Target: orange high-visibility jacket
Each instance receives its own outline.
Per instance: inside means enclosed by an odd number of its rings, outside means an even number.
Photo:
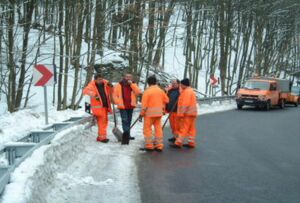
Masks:
[[[187,89],[182,90],[178,100],[178,104],[177,115],[180,116],[197,116],[197,102],[196,95],[192,88],[190,87],[185,88]]]
[[[146,89],[142,97],[142,109],[141,114],[142,116],[153,117],[159,117],[163,116],[165,110],[165,106],[169,101],[169,99],[165,92],[159,87],[157,85],[153,85]]]
[[[118,107],[120,109],[125,109],[123,98],[122,90],[122,86],[119,82],[114,88],[114,92],[113,96],[114,102]],[[137,103],[137,96],[141,94],[141,90],[139,88],[135,83],[132,83],[130,86],[132,90],[131,95],[131,105],[132,107],[136,107]]]
[[[90,96],[91,102],[91,108],[93,115],[98,116],[102,116],[105,111],[104,110],[103,104],[101,98],[101,97],[96,86],[96,84],[94,80],[93,79],[83,90],[83,94],[86,95]],[[108,112],[112,112],[110,99],[111,89],[108,85],[108,81],[106,80],[104,80],[104,85],[105,93],[107,98],[108,106]],[[95,98],[98,97],[98,100]]]

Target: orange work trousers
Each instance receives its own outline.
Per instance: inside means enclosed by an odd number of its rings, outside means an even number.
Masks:
[[[179,118],[176,112],[171,112],[170,115],[169,119],[170,125],[172,132],[172,133],[176,139],[177,135],[178,137],[179,132],[180,120],[180,116]]]
[[[164,146],[163,143],[163,134],[161,122],[161,117],[149,117],[145,116],[144,119],[144,130],[145,148],[148,149],[153,149],[155,148],[160,149],[162,150]],[[153,137],[152,126],[154,126],[154,130],[155,130],[154,136]]]
[[[101,114],[96,116],[98,128],[98,137],[100,141],[106,139],[107,139],[107,135],[108,119],[108,113],[107,109],[103,109],[103,113],[102,111]]]
[[[176,139],[175,144],[178,146],[182,147],[182,146],[186,139],[187,139],[187,142],[190,147],[195,147],[196,145],[196,133],[197,135],[196,128],[196,116],[185,116],[180,118],[180,127],[178,136]]]

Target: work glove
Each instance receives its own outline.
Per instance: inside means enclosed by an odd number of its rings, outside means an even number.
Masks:
[[[94,98],[98,101],[100,101],[100,98],[97,96]]]
[[[109,82],[106,84],[110,87],[113,87],[113,84]]]

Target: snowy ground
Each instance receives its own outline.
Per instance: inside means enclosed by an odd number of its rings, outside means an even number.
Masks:
[[[103,144],[96,141],[97,127],[92,127],[91,129],[83,130],[84,126],[79,126],[58,134],[50,145],[39,148],[34,154],[20,165],[12,175],[11,183],[5,189],[2,199],[3,203],[47,202],[51,203],[72,202],[140,202],[139,190],[137,180],[137,173],[135,165],[136,152],[142,142],[141,127],[137,126],[132,133],[138,136],[136,141],[132,142],[130,146],[121,146],[114,137],[109,129],[109,136],[111,140],[109,144]],[[109,128],[112,129],[112,121]]]
[[[19,112],[11,113],[7,112],[0,115],[0,149],[2,149],[4,144],[11,141],[16,141],[23,137],[31,131],[40,129],[45,126],[45,116],[44,112],[43,105],[38,106],[40,107],[34,107],[30,109],[26,109],[18,111]],[[75,111],[69,109],[64,111],[56,111],[53,106],[49,106],[49,124],[66,120],[72,117],[82,116],[85,114],[83,110]]]
[[[111,133],[112,125],[111,121],[109,133],[110,143],[106,144],[95,142],[97,129],[96,127],[85,130],[83,126],[74,127],[58,134],[51,144],[40,148],[30,157],[19,166],[12,175],[11,183],[5,189],[2,199],[2,203],[41,202],[57,203],[68,202],[129,202],[131,203],[140,202],[140,195],[138,185],[136,159],[141,152],[137,149],[143,145],[142,127],[141,123],[134,127],[132,134],[137,139],[131,142],[129,146],[123,146],[118,143]],[[222,105],[215,103],[211,105],[201,105],[200,110],[200,114],[210,113],[227,110],[235,108],[235,103],[224,102]],[[134,119],[138,116],[135,114]]]

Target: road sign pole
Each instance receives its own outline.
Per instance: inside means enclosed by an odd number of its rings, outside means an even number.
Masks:
[[[47,86],[44,86],[44,99],[45,113],[45,122],[47,126],[48,124],[48,112],[47,97]]]
[[[55,74],[55,67],[51,68],[49,68],[42,64],[36,64],[33,73],[33,84],[36,86],[40,86],[44,87],[44,99],[45,117],[45,122],[47,126],[48,124],[48,113],[47,88],[46,86],[55,84],[54,83],[54,77],[53,77]]]

